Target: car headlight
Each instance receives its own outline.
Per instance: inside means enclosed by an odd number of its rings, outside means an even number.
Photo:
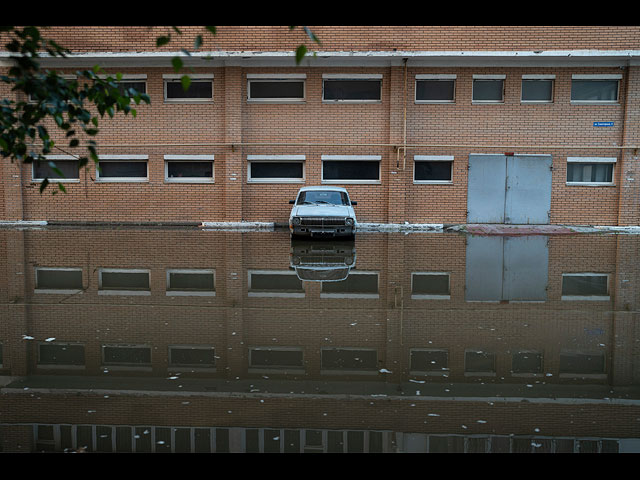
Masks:
[[[345,225],[349,226],[353,226],[354,224],[354,219],[350,217],[346,217],[348,218],[345,218]]]
[[[295,225],[300,225],[301,221],[300,217],[293,217],[292,220],[292,224]]]

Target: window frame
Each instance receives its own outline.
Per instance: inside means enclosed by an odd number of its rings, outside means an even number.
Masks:
[[[577,105],[615,105],[620,103],[620,86],[622,78],[622,74],[572,74],[571,79],[570,100],[570,104]],[[604,81],[609,80],[615,80],[617,83],[616,100],[573,100],[573,80],[593,81],[596,82],[600,80]]]
[[[264,104],[297,104],[306,102],[306,74],[298,74],[291,73],[287,74],[247,74],[247,86],[246,99],[247,103]],[[250,96],[251,88],[251,83],[254,82],[258,83],[265,82],[300,83],[301,81],[303,88],[303,93],[301,98],[294,97],[272,98],[253,98]]]
[[[37,355],[36,364],[38,369],[68,369],[81,370],[86,369],[86,345],[82,342],[55,341],[49,342],[44,341],[42,342],[38,342],[37,347]],[[66,346],[82,346],[84,350],[85,359],[83,364],[46,363],[41,363],[41,348],[44,346],[50,346],[55,345],[63,347]]]
[[[567,157],[567,173],[565,176],[565,182],[567,186],[616,186],[615,181],[617,157]],[[612,169],[611,182],[576,182],[567,180],[568,172],[568,163],[604,164],[612,164]]]
[[[153,349],[151,345],[147,343],[101,343],[100,348],[101,367],[105,370],[143,370],[148,371],[152,370],[153,362]],[[143,363],[135,364],[129,363],[107,362],[105,359],[105,348],[141,348],[148,349],[150,358],[148,363]]]
[[[249,373],[299,373],[303,373],[305,370],[305,353],[303,347],[289,346],[253,346],[248,348],[248,369]],[[262,366],[254,364],[252,358],[253,351],[257,350],[283,351],[292,352],[299,352],[301,355],[301,360],[300,365],[293,365],[289,366],[285,365]]]
[[[54,176],[47,179],[51,183],[80,183],[80,173],[79,158],[75,156],[71,155],[59,155],[53,154],[51,155],[44,155],[46,162],[52,161],[55,163],[56,160],[67,161],[74,161],[78,162],[78,178],[71,178]],[[39,178],[35,176],[36,161],[34,161],[31,166],[31,183],[42,183],[44,180],[44,178]]]
[[[380,299],[380,272],[374,271],[351,270],[348,275],[348,277],[357,276],[363,276],[367,275],[371,276],[375,275],[376,279],[376,293],[341,292],[327,292],[323,291],[322,286],[326,283],[331,284],[340,282],[321,281],[320,299],[336,299],[340,298],[345,299]],[[347,280],[345,279],[341,281]]]
[[[415,74],[414,93],[414,104],[456,104],[457,74]],[[453,81],[453,98],[450,100],[420,100],[417,98],[418,86],[418,82],[422,80],[448,82]]]
[[[166,269],[166,283],[165,292],[166,296],[216,296],[216,280],[215,269]],[[182,273],[187,274],[191,273],[196,274],[211,274],[213,278],[213,290],[171,290],[170,278],[172,273]]]
[[[98,78],[105,80],[108,78],[112,78],[115,83],[118,84],[132,82],[145,82],[145,91],[139,93],[148,95],[148,88],[147,74],[121,74],[119,81],[117,78],[118,73],[110,73],[108,74],[102,74],[98,75]],[[130,99],[130,103],[135,103],[134,99]]]
[[[379,367],[381,359],[377,348],[357,347],[325,346],[320,348],[320,375],[379,375]],[[348,351],[359,352],[375,352],[376,358],[376,366],[371,368],[355,369],[348,369],[332,368],[324,366],[323,356],[324,352],[332,350]]]
[[[167,98],[167,87],[168,83],[181,83],[182,74],[162,74],[163,84],[163,95],[164,103],[170,104],[179,103],[214,103],[214,74],[210,73],[201,73],[199,74],[186,74],[194,81],[210,81],[211,85],[211,97],[195,98]]]
[[[215,155],[163,155],[164,165],[164,183],[215,183]],[[168,177],[168,167],[170,162],[188,162],[211,163],[212,167],[212,177]]]
[[[247,291],[248,297],[268,298],[272,297],[276,298],[280,297],[289,298],[305,298],[306,292],[304,282],[300,279],[302,291],[294,291],[272,290],[274,291],[256,290],[252,291],[252,275],[256,274],[271,275],[287,275],[298,278],[296,272],[291,270],[278,270],[256,269],[249,269],[247,272]]]
[[[555,83],[556,75],[548,74],[528,74],[522,75],[521,82],[521,89],[520,102],[523,104],[549,104],[554,103],[555,91]],[[551,96],[549,100],[523,100],[523,86],[525,81],[551,81]]]
[[[611,301],[611,279],[609,273],[585,272],[576,272],[574,273],[563,273],[561,279],[561,301]],[[566,295],[562,294],[562,286],[564,278],[569,276],[578,277],[591,277],[595,276],[600,277],[606,277],[607,281],[606,285],[607,295]]]
[[[382,162],[382,155],[321,155],[321,184],[382,184],[382,168],[381,170]],[[324,179],[324,169],[325,161],[374,161],[378,162],[378,180],[363,180],[341,179]]]
[[[416,299],[420,300],[424,299],[431,300],[450,300],[451,296],[451,277],[450,272],[439,271],[418,271],[414,272],[411,272],[411,299]],[[418,275],[419,276],[447,276],[448,282],[448,288],[449,294],[445,295],[435,294],[414,294],[413,291],[414,277]]]
[[[81,272],[81,281],[85,280],[82,278],[84,275],[82,267],[52,267],[36,266],[34,269],[34,293],[43,294],[81,294],[84,290],[83,288],[79,289],[58,289],[42,288],[38,288],[38,273],[40,270],[53,271],[51,270],[62,271],[77,271]]]
[[[126,268],[98,268],[98,295],[103,295],[144,296],[151,296],[151,278],[150,269]],[[123,288],[121,289],[103,289],[102,282],[103,284],[102,275],[104,272],[109,273],[147,273],[149,282],[148,290],[127,290]]]
[[[96,174],[95,183],[149,183],[149,160],[148,155],[114,155],[110,154],[108,155],[98,155],[98,163],[96,167]],[[99,169],[100,162],[111,162],[109,161],[118,162],[144,162],[146,166],[146,177],[101,177]]]
[[[497,377],[498,357],[495,351],[488,351],[484,349],[480,348],[465,348],[464,353],[464,376],[470,376],[468,377],[478,376]],[[480,354],[485,353],[493,357],[493,370],[486,370],[482,371],[478,370],[467,370],[468,366],[467,355],[469,353],[473,353]]]
[[[331,74],[322,74],[322,103],[329,104],[382,104],[382,88],[383,74],[347,74],[331,73]],[[378,81],[380,88],[380,99],[325,99],[325,81],[339,81],[341,80],[345,81],[358,80],[363,80]]]
[[[484,105],[497,104],[505,104],[505,92],[506,74],[473,74],[472,79],[472,93],[471,97],[472,101],[472,104]],[[501,94],[501,100],[474,100],[474,91],[476,83],[476,80],[482,81],[491,80],[501,80],[502,85]]]
[[[253,184],[276,183],[306,183],[306,155],[247,155],[247,183]],[[262,163],[302,163],[302,178],[289,178],[285,177],[279,178],[252,178],[251,173],[251,162]]]
[[[414,155],[413,170],[413,184],[448,185],[453,184],[453,173],[454,155]],[[416,162],[450,162],[450,180],[416,180]]]
[[[217,362],[216,349],[214,345],[206,344],[171,344],[167,346],[167,360],[168,368],[172,371],[201,371],[214,372],[217,368]],[[214,364],[205,366],[197,364],[182,364],[174,363],[172,356],[172,350],[184,349],[213,351],[214,360]]]
[[[449,354],[449,350],[445,348],[428,348],[416,347],[409,349],[409,362],[408,364],[410,369],[409,372],[411,375],[430,376],[442,376],[446,377],[449,376],[451,369],[449,365],[450,358]],[[443,352],[446,354],[447,366],[438,370],[420,370],[412,368],[412,360],[414,352]]]

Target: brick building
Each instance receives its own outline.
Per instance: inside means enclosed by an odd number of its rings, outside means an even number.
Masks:
[[[167,27],[100,26],[56,26],[44,32],[75,53],[67,59],[42,59],[43,66],[71,75],[78,69],[100,64],[109,73],[122,72],[124,82],[132,82],[151,96],[151,105],[139,105],[137,118],[120,117],[102,121],[98,139],[101,173],[93,166],[78,172],[70,152],[58,152],[53,159],[65,166],[67,195],[40,195],[38,178],[45,173],[36,167],[6,163],[1,166],[0,219],[8,220],[159,222],[254,221],[287,222],[290,200],[300,186],[327,183],[347,187],[358,204],[356,211],[360,222],[406,223],[532,223],[543,224],[640,225],[640,204],[638,148],[640,131],[640,26],[324,26],[310,27],[323,43],[313,45],[302,31],[272,26],[221,26],[214,37],[199,27],[183,27],[167,46],[155,47],[155,38],[167,34]],[[191,49],[196,34],[204,34],[202,48],[183,59],[194,85],[188,94],[178,88],[170,59],[183,48]],[[292,51],[304,41],[316,53],[296,65]],[[7,68],[7,52],[0,59],[0,68]]]

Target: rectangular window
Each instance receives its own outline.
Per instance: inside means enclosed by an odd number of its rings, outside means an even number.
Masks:
[[[127,295],[150,295],[150,274],[149,270],[130,269],[99,269],[98,274],[99,290],[98,294]]]
[[[77,293],[81,292],[83,288],[82,281],[82,269],[76,268],[62,268],[50,267],[52,268],[37,267],[35,270],[36,293]]]
[[[517,374],[538,374],[542,373],[542,353],[533,351],[520,351],[512,354],[512,373]]]
[[[203,368],[214,368],[216,365],[215,348],[211,346],[199,346],[177,345],[168,346],[169,350],[169,367],[176,367]]]
[[[429,183],[440,184],[445,183],[447,184],[452,182],[452,176],[453,156],[420,156],[416,155],[414,158],[414,183]]]
[[[437,272],[421,272],[419,273],[412,273],[411,294],[411,299],[450,299],[450,277],[449,273]]]
[[[303,352],[301,348],[271,347],[257,347],[249,349],[249,364],[251,368],[264,369],[279,369],[277,370],[290,369],[300,370],[304,367],[303,360]]]
[[[147,345],[115,344],[102,345],[102,357],[104,365],[137,366],[151,366],[151,347]]]
[[[96,171],[96,181],[107,182],[144,182],[148,181],[148,155],[100,155],[98,165]]]
[[[378,365],[377,351],[373,349],[345,348],[322,348],[321,353],[321,369],[325,370],[345,372],[360,372],[367,373],[365,372],[377,373]]]
[[[305,293],[302,282],[298,277],[295,272],[275,270],[271,271],[267,270],[250,270],[248,273],[248,296],[253,297],[304,297]]]
[[[618,74],[602,75],[586,75],[572,74],[571,97],[571,103],[589,103],[593,104],[612,103],[618,103],[619,83],[622,75]]]
[[[381,157],[376,155],[364,156],[360,156],[322,155],[322,183],[380,183],[380,173]]]
[[[209,102],[213,101],[213,74],[188,74],[191,80],[188,88],[185,91],[181,79],[182,75],[178,74],[163,74],[164,92],[164,96],[165,102]]]
[[[562,279],[562,300],[609,300],[609,277],[607,274],[587,273],[575,273],[571,274],[563,274]]]
[[[455,93],[456,75],[416,75],[415,100],[416,103],[455,103]]]
[[[521,87],[521,103],[549,103],[553,102],[554,75],[523,75]]]
[[[46,161],[35,161],[32,165],[32,181],[39,182],[46,178],[51,182],[75,182],[79,181],[79,160],[72,156],[68,155],[46,155]]]
[[[214,182],[214,155],[164,155],[165,165],[165,182],[188,183],[210,183]]]
[[[567,184],[613,185],[613,176],[614,166],[616,162],[616,158],[604,157],[569,157],[567,160]]]
[[[169,269],[166,273],[167,288],[166,295],[187,296],[215,296],[215,271],[202,269]]]
[[[415,373],[435,373],[440,374],[448,372],[448,353],[446,350],[426,349],[412,349],[410,352],[410,370]]]
[[[83,344],[60,343],[40,343],[38,351],[38,366],[67,366],[76,367],[85,365],[85,348]]]
[[[276,76],[268,74],[247,74],[247,98],[248,102],[280,102],[284,103],[289,102],[301,102],[305,100],[305,74],[284,74]]]
[[[132,95],[132,90],[138,93],[146,93],[146,80],[123,80],[117,82],[117,87],[121,94],[127,94]]]
[[[304,169],[305,159],[305,155],[247,155],[248,162],[247,181],[253,183],[285,183],[289,182],[293,183],[304,182],[305,178],[305,173]]]
[[[473,75],[473,88],[472,99],[473,103],[504,103],[504,81],[506,77],[505,75]]]
[[[596,375],[605,374],[605,360],[604,353],[572,352],[560,352],[560,373],[569,374]]]
[[[346,279],[338,281],[323,281],[321,289],[321,298],[378,298],[378,273],[362,272],[351,271]]]
[[[465,374],[486,375],[495,375],[496,369],[496,358],[494,353],[478,350],[467,350],[465,353]]]
[[[368,102],[379,103],[381,100],[381,93],[382,75],[356,74],[351,75],[339,74],[325,74],[323,77],[323,101],[328,102]]]

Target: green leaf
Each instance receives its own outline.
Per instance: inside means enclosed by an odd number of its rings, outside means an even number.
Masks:
[[[166,36],[162,36],[157,38],[156,41],[156,47],[160,47],[165,45],[169,43],[170,41],[170,35]]]
[[[181,83],[184,91],[186,91],[188,90],[191,83],[191,78],[187,75],[183,75],[181,78]]]
[[[45,178],[41,183],[39,188],[39,192],[42,193],[45,189],[49,183],[49,182],[48,178]]]
[[[217,32],[216,27],[214,26],[205,26],[206,29],[211,33],[215,35]]]
[[[183,62],[181,58],[179,57],[173,57],[171,61],[172,64],[175,72],[177,72],[182,68],[183,64]]]
[[[307,49],[305,45],[300,45],[296,50],[295,56],[296,58],[296,64],[299,64],[302,60],[307,52]]]
[[[198,50],[197,49],[202,45],[203,41],[203,40],[201,35],[197,35],[194,41],[194,49]]]

